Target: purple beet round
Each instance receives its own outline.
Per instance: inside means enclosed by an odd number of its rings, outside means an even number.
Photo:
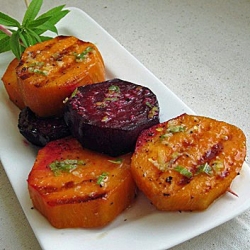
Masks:
[[[73,136],[76,137],[83,147],[115,157],[133,151],[137,138],[141,131],[154,125],[159,123],[159,107],[157,99],[154,93],[149,89],[145,87],[129,82],[118,79],[114,79],[103,82],[79,87],[67,102],[65,106],[64,118],[66,123],[70,129]]]
[[[35,115],[33,111],[32,111],[27,107],[20,112],[18,122],[18,127],[19,131],[28,141],[37,146],[45,146],[48,142],[65,137],[71,135],[70,131],[63,118],[64,117],[56,117],[42,118]]]

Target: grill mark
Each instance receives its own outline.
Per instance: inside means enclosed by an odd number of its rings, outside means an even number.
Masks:
[[[181,186],[189,184],[191,182],[191,178],[188,178],[184,176],[182,176],[179,181],[178,184],[179,185]]]
[[[58,54],[54,59],[52,54],[56,52],[47,53],[51,51],[50,50],[54,51],[56,47],[57,45],[58,47],[58,42],[51,43],[47,45],[42,49],[40,49],[40,53],[35,56],[33,54],[32,58],[38,61],[40,61],[45,62],[49,60],[49,64],[56,67],[56,69],[55,73],[65,74],[73,68],[78,67],[77,64],[73,63],[69,63],[65,64],[63,68],[59,67],[57,67],[55,63],[58,61],[62,61],[63,56],[66,55],[71,55],[71,52],[76,52],[76,48],[77,46],[81,47],[86,45],[89,42],[79,41],[81,40],[76,40],[67,47],[60,51],[58,51]],[[25,80],[34,75],[28,72],[28,67],[23,67],[21,71],[20,79]],[[44,83],[34,85],[37,87],[41,87]],[[67,37],[62,37],[63,39],[67,39]],[[24,61],[22,64],[20,63],[19,65],[24,65]],[[53,61],[50,61],[52,57]]]
[[[85,45],[89,43],[81,41],[80,40],[76,40],[76,41],[66,48],[65,48],[61,51],[57,53],[59,53],[58,56],[55,61],[59,60],[60,61],[64,55],[70,55],[70,52],[76,52],[75,48],[78,46],[79,47],[85,46]]]
[[[28,68],[23,68],[22,70],[22,75],[20,77],[21,80],[24,80],[29,78],[30,77],[30,73],[27,72],[26,74],[26,72],[24,73],[23,74],[24,70],[23,69],[27,70],[26,69]]]
[[[73,204],[82,203],[87,202],[92,200],[103,199],[108,195],[107,191],[103,190],[102,190],[98,192],[94,192],[90,194],[86,194],[83,196],[77,196],[70,198],[61,199],[57,199],[48,202],[48,205],[55,206],[53,205]],[[39,191],[42,194],[47,195],[58,192],[63,192],[63,191],[68,189],[72,189],[76,187],[76,184],[74,182],[70,181],[68,182],[66,182],[63,187],[59,188],[58,188],[51,186],[41,187]],[[82,181],[80,184],[78,183],[77,185],[81,185],[81,184],[94,182],[96,180],[90,179]]]
[[[72,39],[66,36],[64,37],[65,36],[61,36],[56,40],[52,41],[42,48],[40,49],[40,53],[38,54],[36,54],[36,56],[40,56],[44,57],[45,55],[49,55],[49,58],[51,54],[49,53],[47,53],[49,50],[54,50],[52,49],[58,46],[59,45],[60,47],[61,41],[63,44],[63,40],[68,40]],[[41,53],[45,51],[46,53]],[[76,41],[72,42],[75,43],[75,42]]]
[[[37,55],[33,58],[36,58],[37,61],[46,61],[51,58],[52,55],[57,52],[59,54],[58,57],[59,59],[60,57],[60,55],[64,55],[68,49],[74,47],[76,43],[76,41],[72,41],[74,42],[67,45],[68,47],[61,50],[61,48],[57,46],[59,45],[60,47],[61,42],[63,42],[62,38],[63,39],[70,39],[67,37],[59,37],[61,38],[54,42],[52,42],[50,43],[45,46],[39,50],[40,52],[39,54],[35,54]]]
[[[77,184],[72,181],[66,182],[63,186],[59,188],[52,186],[46,186],[38,187],[40,193],[45,194],[43,195],[47,195],[58,192],[61,192],[68,189],[72,189],[76,187],[77,186],[82,185],[86,183],[93,183],[97,181],[93,179],[88,179],[86,180],[81,181],[83,182],[77,183]]]
[[[107,192],[103,192],[101,193],[97,193],[89,195],[87,195],[79,197],[79,196],[73,198],[63,199],[58,199],[51,201],[48,202],[48,205],[52,205],[50,206],[56,205],[73,204],[83,203],[86,202],[99,199],[103,199],[107,196]]]
[[[197,166],[207,163],[208,163],[211,161],[223,151],[223,145],[221,142],[217,142],[219,143],[214,144],[209,150],[205,152],[197,162],[197,164],[193,166],[190,170],[191,172],[195,173]],[[190,182],[192,178],[188,178],[184,176],[182,176],[182,177],[178,183],[180,186],[186,185]]]
[[[206,151],[203,155],[198,161],[198,165],[201,165],[207,162],[210,162],[212,160],[223,151],[223,144],[220,142],[218,142],[218,143],[212,146],[210,150]]]

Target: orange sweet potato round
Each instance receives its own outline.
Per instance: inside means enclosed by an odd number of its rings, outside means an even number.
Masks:
[[[131,154],[123,155],[117,159],[110,157],[82,148],[78,141],[73,138],[66,138],[51,142],[39,151],[34,165],[28,177],[28,187],[31,199],[35,208],[48,219],[48,220],[55,228],[86,228],[101,227],[106,225],[114,219],[125,209],[129,206],[135,197],[136,187],[130,171]]]
[[[16,68],[20,62],[16,58],[12,60],[8,66],[2,78],[4,85],[10,100],[20,109],[23,109],[25,106],[22,96],[20,92],[18,85],[16,73]]]
[[[16,71],[19,86],[24,103],[27,106],[38,116],[45,117],[56,115],[61,115],[63,107],[63,102],[65,98],[70,96],[76,87],[102,81],[105,79],[105,71],[103,59],[97,47],[92,43],[83,41],[71,36],[59,36],[50,40],[31,46],[24,51]]]
[[[217,198],[227,191],[232,181],[239,173],[246,155],[246,139],[244,133],[238,128],[229,124],[209,118],[184,114],[178,117],[150,128],[142,133],[138,139],[135,151],[132,157],[131,168],[132,173],[137,185],[159,210],[165,210],[169,211],[180,210],[186,211],[195,210],[204,210]]]

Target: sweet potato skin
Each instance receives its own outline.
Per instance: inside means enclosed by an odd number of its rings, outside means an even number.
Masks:
[[[130,171],[131,154],[121,156],[119,162],[114,158],[102,155],[82,148],[76,139],[70,137],[51,142],[39,151],[37,158],[28,178],[28,186],[31,199],[35,208],[42,213],[55,228],[88,228],[101,227],[106,225],[114,219],[126,208],[131,204],[135,197],[136,187]],[[50,169],[49,164],[55,161],[62,161],[67,159],[74,159],[81,161],[80,165],[71,171],[67,172],[61,172],[56,175]],[[107,178],[102,184],[98,183],[98,180],[103,173],[107,173]]]
[[[10,100],[20,109],[23,109],[25,106],[20,90],[18,84],[16,73],[16,68],[20,62],[16,58],[12,60],[8,66],[2,78],[4,85]]]
[[[132,157],[131,170],[136,184],[159,210],[172,211],[180,210],[185,211],[204,210],[217,198],[226,192],[233,180],[239,173],[246,155],[246,139],[244,133],[238,128],[232,125],[205,117],[183,114],[183,115],[155,126],[143,132],[137,141],[136,149]],[[181,173],[181,168],[186,170]],[[206,166],[206,170],[202,168]]]
[[[50,40],[31,46],[24,51],[16,71],[19,86],[24,103],[27,106],[38,116],[45,117],[56,115],[61,115],[63,107],[63,102],[65,98],[70,96],[76,87],[102,81],[105,79],[105,71],[103,59],[97,47],[92,43],[82,41],[72,36],[59,36]]]

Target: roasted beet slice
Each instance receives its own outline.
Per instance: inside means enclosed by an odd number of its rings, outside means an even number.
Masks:
[[[118,79],[114,79],[103,82],[80,87],[75,92],[72,97],[68,100],[65,106],[64,118],[71,131],[72,135],[76,137],[84,147],[112,156],[118,156],[125,153],[133,151],[138,136],[142,130],[159,123],[159,107],[157,99],[154,93],[149,89],[145,87],[129,82]]]
[[[64,117],[58,117],[42,118],[38,117],[27,107],[20,112],[18,122],[18,128],[21,134],[30,142],[35,145],[40,146],[45,146],[48,142],[68,136],[71,134],[69,129],[66,124],[63,118]]]

